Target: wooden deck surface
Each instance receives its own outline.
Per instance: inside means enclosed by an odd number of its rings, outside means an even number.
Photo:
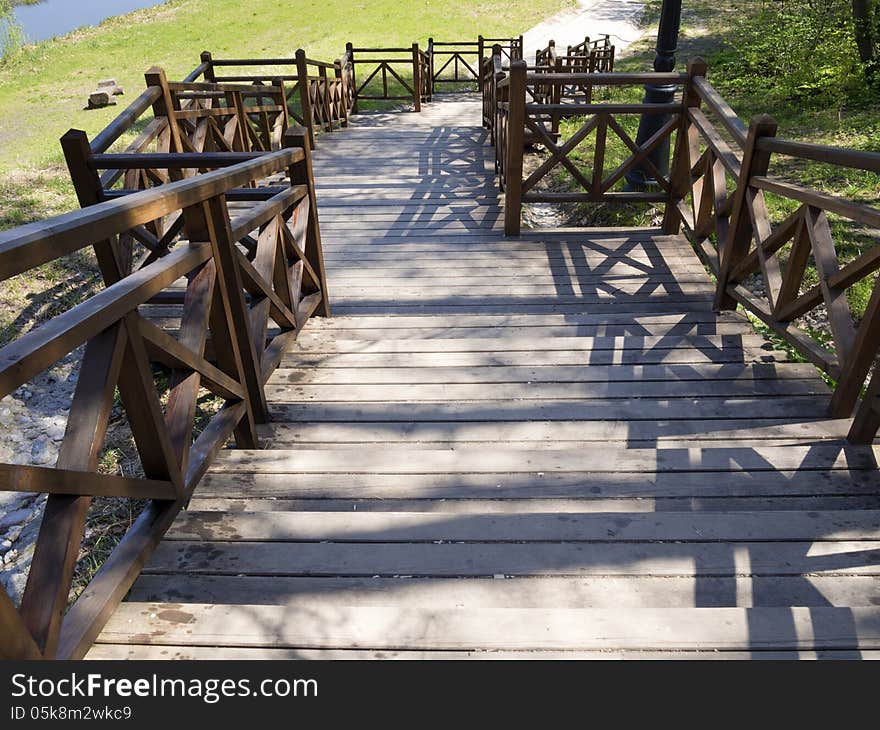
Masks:
[[[633,657],[875,657],[880,650],[880,491],[875,448],[844,445],[848,422],[824,419],[829,390],[810,365],[788,362],[739,315],[712,313],[712,284],[685,240],[642,229],[534,232],[506,241],[477,96],[438,96],[423,112],[360,115],[350,129],[320,137],[314,159],[333,319],[312,321],[267,385],[274,422],[263,429],[268,451],[225,451],[92,648],[92,658]]]

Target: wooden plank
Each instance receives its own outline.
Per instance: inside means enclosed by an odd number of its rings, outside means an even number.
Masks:
[[[273,404],[270,409],[273,420],[290,421],[343,421],[365,420],[378,422],[431,420],[453,422],[534,420],[603,420],[706,419],[725,419],[741,408],[753,418],[798,418],[819,419],[826,415],[830,398],[819,396],[795,396],[775,397],[762,395],[755,397],[727,397],[671,398],[599,399],[584,401],[541,401],[517,403],[504,400],[488,400],[469,403],[408,403],[404,402],[317,404]]]
[[[486,352],[493,353],[531,351],[536,349],[546,352],[562,352],[614,350],[701,349],[709,350],[762,348],[767,342],[763,337],[756,335],[730,335],[643,337],[626,335],[618,337],[586,337],[526,338],[506,337],[502,339],[455,338],[451,339],[399,339],[377,340],[333,338],[313,335],[307,344],[298,343],[291,354],[297,351],[311,355],[341,353],[376,353],[395,354],[400,353],[475,352]]]
[[[877,628],[880,608],[768,608],[632,609],[618,611],[602,609],[483,609],[476,611],[335,606],[322,612],[292,607],[188,605],[171,611],[160,604],[127,604],[112,617],[102,633],[102,642],[125,641],[135,633],[143,643],[214,645],[230,638],[237,646],[285,646],[371,648],[469,649],[478,646],[490,649],[636,649],[645,650],[714,648],[730,650],[783,649],[880,649],[880,633]]]
[[[695,513],[631,514],[623,512],[599,514],[500,514],[486,515],[433,512],[275,512],[235,513],[197,512],[192,510],[181,513],[165,537],[166,541],[199,541],[310,542],[326,541],[366,543],[447,541],[488,542],[531,541],[552,542],[665,541],[713,542],[718,541],[880,541],[880,511],[803,512],[785,513],[768,511],[725,513],[701,512]]]
[[[413,452],[403,449],[348,451],[336,453],[332,450],[262,451],[240,449],[223,452],[218,458],[215,469],[231,471],[259,471],[263,473],[293,473],[352,474],[377,472],[389,474],[407,474],[442,473],[446,474],[570,472],[611,473],[625,471],[657,472],[708,471],[722,470],[741,471],[836,469],[876,470],[876,447],[841,444],[821,444],[784,448],[759,446],[680,450],[612,450],[599,448],[541,451],[533,453],[504,449],[456,451],[438,450]]]
[[[880,592],[880,579],[876,576],[747,576],[732,581],[729,577],[669,577],[641,576],[630,578],[606,577],[562,577],[458,580],[454,579],[334,578],[235,576],[202,576],[171,574],[142,576],[132,589],[131,600],[138,602],[202,603],[299,606],[336,604],[375,606],[388,605],[390,595],[400,606],[433,608],[502,608],[515,606],[523,608],[639,608],[644,606],[679,608],[694,607],[697,600],[704,606],[872,606]]]
[[[880,575],[880,551],[875,541],[847,542],[809,542],[683,542],[509,543],[366,543],[350,544],[330,542],[232,542],[172,541],[160,543],[144,572],[213,575],[311,576],[435,576],[440,577],[537,576],[567,575],[576,576],[686,576],[754,574],[793,575],[825,573],[837,575]]]
[[[496,366],[552,366],[567,365],[583,367],[597,365],[682,364],[699,363],[751,363],[757,361],[768,363],[786,359],[786,355],[770,350],[744,350],[737,348],[707,348],[703,350],[693,348],[680,350],[648,350],[568,351],[533,352],[517,351],[493,354],[489,352],[465,353],[331,353],[321,354],[299,353],[287,355],[283,363],[289,367],[311,368],[342,367],[473,367]]]
[[[672,512],[677,511],[700,512],[774,511],[873,510],[880,508],[880,495],[828,495],[790,496],[774,495],[761,497],[717,497],[707,496],[643,498],[627,497],[609,499],[597,498],[544,498],[540,497],[493,499],[486,497],[427,499],[392,498],[388,499],[318,499],[195,497],[190,503],[190,509],[206,512],[372,512],[442,512],[460,515],[481,514],[527,514],[542,512],[557,514],[622,512],[635,513]]]
[[[760,380],[751,382],[731,381],[636,381],[601,383],[514,383],[472,384],[468,383],[324,385],[267,383],[266,390],[267,398],[276,405],[291,403],[349,404],[402,402],[411,404],[420,403],[497,401],[507,399],[531,402],[625,398],[649,398],[670,399],[678,397],[695,398],[704,396],[715,397],[749,397],[763,395],[776,397],[816,395],[829,395],[829,388],[820,378],[809,380]]]
[[[501,651],[479,650],[467,651],[361,650],[261,648],[184,646],[179,645],[107,644],[101,643],[92,647],[86,659],[95,660],[282,660],[423,660],[428,659],[451,660],[634,660],[684,660],[688,661],[725,660],[842,660],[849,659],[880,660],[880,651],[861,650],[855,651],[769,651],[754,650],[745,652],[712,650],[696,651],[665,651],[661,652],[605,650],[599,651]]]
[[[281,499],[301,498],[318,499],[500,499],[523,498],[619,499],[704,498],[840,495],[880,495],[875,473],[868,471],[826,470],[760,470],[728,471],[724,466],[714,471],[692,472],[545,473],[542,477],[534,473],[442,474],[406,474],[373,473],[352,475],[299,474],[294,481],[288,474],[213,471],[207,474],[199,489],[201,497],[238,498],[245,494],[252,498]]]
[[[649,447],[655,444],[668,448],[672,446],[684,448],[717,445],[721,442],[758,441],[768,446],[772,440],[780,445],[803,443],[825,439],[845,439],[848,426],[847,419],[807,421],[776,419],[756,420],[728,419],[730,420],[638,421],[472,422],[464,424],[438,421],[400,422],[273,423],[265,427],[261,434],[270,448],[317,447],[343,448],[345,444],[390,443],[406,444],[411,448],[440,448],[467,443],[485,445],[495,443],[502,446],[509,442],[519,442],[523,447],[564,448],[573,446],[570,442],[624,442],[632,447],[638,446]]]
[[[755,380],[808,379],[817,377],[815,367],[805,363],[766,363],[738,364],[723,364],[606,366],[602,365],[529,367],[525,366],[453,368],[434,367],[366,368],[309,368],[295,369],[283,368],[275,372],[269,382],[273,384],[291,383],[352,385],[359,384],[464,383],[546,383],[593,382],[597,383],[667,381],[697,381],[716,382],[728,380],[751,381]]]

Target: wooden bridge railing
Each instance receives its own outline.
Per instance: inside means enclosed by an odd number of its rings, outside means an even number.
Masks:
[[[3,488],[49,494],[22,602],[18,610],[5,592],[0,591],[0,658],[80,657],[90,644],[220,449],[231,436],[241,447],[258,447],[255,424],[267,417],[263,387],[285,348],[313,313],[329,315],[309,155],[304,129],[293,129],[285,141],[294,146],[240,161],[241,152],[227,157],[228,167],[92,205],[88,208],[0,233],[0,279],[5,280],[87,246],[94,247],[106,288],[0,349],[0,397],[5,396],[80,346],[86,347],[56,468],[2,464]],[[71,609],[65,612],[90,500],[98,495],[150,500],[147,506]],[[117,388],[140,457],[144,478],[98,473],[98,465]],[[176,243],[160,256],[149,256],[129,275],[118,263],[118,237],[162,219],[180,221]],[[138,308],[153,301],[182,276],[187,280],[177,337],[144,318]],[[192,154],[151,154],[150,167],[177,170],[193,165]],[[200,387],[219,399],[219,410],[195,427]],[[231,216],[226,202],[258,195],[261,201],[239,216]],[[152,367],[157,363],[169,373],[164,410]],[[273,188],[253,188],[254,184],[280,172],[291,179]],[[100,160],[96,166],[128,167],[132,155]]]
[[[287,114],[299,124],[308,128],[310,142],[314,148],[315,130],[330,132],[335,128],[346,126],[354,104],[354,88],[353,65],[350,55],[346,53],[332,63],[308,58],[304,50],[299,49],[293,58],[217,59],[208,50],[201,54],[201,63],[187,78],[203,76],[206,81],[220,83],[246,83],[252,85],[264,85],[269,84],[283,88],[287,106]],[[218,74],[218,69],[236,69],[234,73]]]
[[[422,101],[429,101],[432,91],[429,58],[425,52],[420,50],[418,42],[407,48],[397,48],[393,47],[377,48],[355,47],[350,41],[346,46],[346,53],[352,69],[353,102],[352,112],[357,113],[359,101],[412,101],[415,112],[420,111]],[[370,83],[377,78],[381,83],[381,94]]]
[[[431,91],[437,84],[455,84],[480,83],[480,60],[482,56],[483,47],[480,41],[448,42],[435,42],[433,38],[429,38],[427,50],[430,71]]]
[[[689,75],[682,105],[681,122],[673,163],[671,198],[664,222],[664,231],[675,232],[683,226],[694,242],[695,249],[717,278],[716,307],[727,310],[741,305],[837,382],[829,409],[832,417],[850,417],[874,365],[873,381],[858,409],[849,439],[862,443],[872,440],[880,424],[878,397],[880,369],[875,367],[880,345],[880,286],[875,274],[880,267],[880,208],[832,195],[772,174],[776,158],[818,161],[830,165],[880,173],[880,154],[778,139],[776,122],[766,115],[756,116],[747,127],[706,80],[706,64],[697,60],[687,66]],[[826,311],[834,348],[822,346],[793,323],[818,307]],[[841,263],[835,245],[835,232],[848,230],[866,239],[861,254],[849,262]],[[871,297],[859,322],[855,322],[846,291],[870,277],[874,277]],[[768,196],[787,203],[794,211],[775,224],[769,211]],[[753,274],[763,281],[763,296],[756,296],[744,283]],[[819,283],[807,287],[805,277],[810,260],[815,268]]]
[[[681,104],[605,103],[561,104],[558,91],[566,84],[583,82],[611,86],[638,86],[649,83],[685,84],[686,74],[608,74],[528,73],[525,61],[515,61],[497,83],[499,99],[495,117],[498,145],[497,153],[499,177],[505,196],[505,230],[510,235],[519,235],[521,206],[525,202],[633,202],[658,203],[667,201],[670,193],[670,179],[654,169],[660,191],[624,191],[619,189],[626,173],[641,163],[653,167],[648,156],[662,141],[669,138],[678,126]],[[662,114],[670,117],[652,137],[640,146],[619,122],[622,116],[639,116],[643,114]],[[549,157],[526,177],[521,176],[524,139],[527,133],[549,151]],[[606,172],[605,155],[608,132],[617,136],[632,154],[620,164]],[[560,165],[571,175],[574,189],[563,192],[539,189],[538,184]],[[558,138],[558,119],[562,113],[579,116],[581,126],[564,140]],[[587,173],[573,156],[576,151],[591,162],[591,168]],[[589,138],[591,149],[585,154],[579,147]]]
[[[717,278],[716,306],[720,309],[745,308],[836,381],[829,416],[840,418],[856,414],[849,439],[869,443],[880,427],[880,280],[875,276],[880,266],[880,209],[860,201],[852,201],[772,175],[771,163],[776,157],[818,161],[831,165],[880,173],[880,154],[778,139],[774,120],[758,115],[747,127],[706,79],[706,63],[691,61],[687,73],[589,74],[590,83],[614,87],[650,83],[674,84],[681,88],[681,101],[667,104],[621,103],[531,103],[529,85],[557,86],[582,80],[578,74],[530,74],[522,61],[512,63],[508,73],[502,72],[496,55],[493,132],[500,186],[505,195],[505,233],[518,236],[523,202],[646,203],[665,205],[663,231],[672,234],[684,228],[698,255]],[[794,322],[816,308],[826,309],[834,347],[824,347]],[[619,116],[657,114],[662,120],[650,138],[638,144],[619,121]],[[866,241],[856,259],[841,264],[834,242],[835,230],[848,230]],[[523,176],[523,138],[529,129],[550,155],[533,171]],[[846,290],[873,276],[867,310],[857,323],[853,316]],[[564,140],[554,138],[544,120],[554,112],[578,117],[578,125]],[[570,174],[572,189],[562,192],[537,189],[538,183],[560,166]],[[674,135],[675,142],[670,174],[663,174],[651,160],[650,154]],[[628,190],[624,175],[639,164],[654,178],[654,190]],[[628,151],[627,158],[606,173],[609,135],[614,135]],[[768,212],[767,195],[786,202],[795,211],[776,224]],[[752,274],[762,277],[764,295],[758,297],[744,283]],[[813,261],[819,281],[813,286],[804,285],[808,262]]]

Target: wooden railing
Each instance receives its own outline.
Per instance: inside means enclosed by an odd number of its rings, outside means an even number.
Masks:
[[[294,146],[240,161],[241,153],[214,153],[213,165],[225,154],[228,167],[92,205],[85,209],[0,233],[0,279],[5,280],[85,247],[93,246],[106,288],[0,349],[0,397],[5,396],[83,344],[85,351],[56,468],[2,464],[4,489],[49,494],[20,608],[0,589],[0,658],[81,657],[212,462],[215,453],[233,436],[240,447],[258,447],[255,423],[267,419],[263,386],[289,344],[312,314],[329,315],[309,153],[304,129],[292,129],[284,142]],[[90,500],[99,495],[150,501],[71,609],[65,612]],[[117,388],[140,458],[144,478],[99,473],[98,465]],[[160,256],[147,250],[140,265],[129,275],[118,262],[118,239],[158,220],[171,220],[180,233]],[[186,284],[176,335],[151,323],[138,308],[161,299],[162,293],[184,277]],[[151,169],[179,170],[193,165],[192,154],[158,153],[148,155]],[[220,408],[196,429],[195,419],[200,387],[220,400]],[[164,411],[158,393],[153,364],[161,365],[170,375]],[[244,197],[260,201],[237,218],[230,215],[226,202]],[[127,170],[134,155],[106,156],[94,164]],[[270,175],[285,177],[273,188],[252,187]],[[82,144],[84,133],[70,133]]]
[[[478,45],[480,49],[480,59],[484,56],[482,51],[487,48],[499,47],[502,61],[505,66],[514,60],[522,60],[524,56],[522,35],[512,38],[490,38],[480,35],[478,38]]]
[[[701,60],[690,62],[687,73],[605,74],[530,74],[524,61],[514,62],[505,74],[497,56],[492,67],[494,89],[483,86],[495,105],[493,129],[499,184],[505,195],[505,233],[519,235],[522,205],[529,202],[640,203],[665,205],[663,232],[673,234],[684,228],[698,255],[717,278],[717,309],[745,308],[836,382],[829,415],[840,419],[855,414],[850,441],[871,442],[880,426],[880,370],[876,366],[880,345],[880,285],[874,275],[880,268],[880,208],[833,195],[772,175],[772,160],[787,158],[880,173],[880,154],[778,139],[774,120],[758,115],[747,127],[706,79],[706,65]],[[555,86],[584,80],[610,87],[650,84],[672,84],[681,88],[681,101],[667,104],[621,103],[531,103],[530,86]],[[819,307],[827,312],[834,347],[827,347],[796,326],[795,321]],[[660,115],[656,132],[639,143],[620,121],[621,116]],[[833,241],[836,229],[860,236],[866,242],[857,258],[841,263]],[[523,138],[529,129],[549,154],[530,174],[523,176]],[[866,310],[857,323],[853,316],[846,290],[874,276]],[[578,118],[565,140],[553,137],[545,119],[556,112]],[[559,167],[568,172],[571,184],[567,191],[537,190],[537,184]],[[654,179],[653,190],[632,190],[625,185],[624,175],[639,165]],[[651,154],[674,135],[671,172],[667,175],[652,162]],[[622,142],[629,155],[606,173],[609,135]],[[768,212],[767,195],[787,204],[776,207],[795,210],[776,223]],[[744,282],[753,274],[762,278],[764,295],[758,297]],[[809,261],[813,261],[819,283],[806,287],[804,278]]]
[[[331,132],[336,128],[347,126],[349,115],[353,112],[354,99],[353,66],[350,57],[347,53],[332,63],[308,58],[304,50],[299,49],[293,58],[216,59],[208,50],[201,54],[201,63],[187,78],[203,76],[207,81],[219,83],[243,82],[252,85],[270,85],[281,88],[287,103],[287,114],[299,124],[305,126],[309,132],[310,144],[314,147],[316,130]],[[236,69],[236,73],[221,75],[218,69]]]
[[[350,41],[346,46],[346,54],[351,67],[353,94],[352,112],[357,113],[359,101],[412,101],[414,110],[419,113],[422,101],[429,101],[432,91],[429,59],[426,53],[420,49],[418,43],[413,43],[410,48],[377,48],[355,47]]]
[[[621,190],[626,172],[641,164],[654,168],[648,156],[661,142],[670,137],[678,126],[681,104],[603,103],[560,104],[559,91],[565,84],[585,82],[610,86],[639,86],[649,83],[683,84],[687,77],[683,74],[590,74],[528,73],[525,62],[516,60],[498,81],[496,119],[498,147],[497,154],[501,186],[505,193],[505,230],[508,235],[519,235],[521,206],[525,202],[633,202],[658,203],[667,201],[670,193],[670,179],[656,170],[659,192]],[[658,114],[670,116],[655,135],[638,145],[619,120],[625,116],[637,117],[643,114]],[[548,158],[526,177],[522,177],[523,140],[528,133],[549,152]],[[617,136],[630,151],[630,157],[606,172],[605,151],[609,132]],[[572,177],[572,188],[564,192],[539,189],[538,184],[560,165]],[[558,118],[563,113],[577,115],[581,124],[565,140],[558,137]],[[582,170],[583,163],[572,159],[575,152],[590,161],[591,171]],[[580,145],[592,135],[591,150],[585,153]]]
[[[614,71],[615,47],[612,45],[608,33],[592,40],[588,37],[581,43],[567,46],[566,56],[587,59],[588,68],[577,70],[601,73],[609,73]]]
[[[880,287],[875,277],[866,310],[857,324],[846,291],[880,270],[880,210],[874,206],[828,194],[773,174],[773,164],[778,157],[819,163],[880,173],[880,154],[778,139],[776,121],[764,115],[753,118],[747,127],[705,79],[706,66],[701,60],[690,63],[681,116],[681,126],[673,158],[672,189],[663,229],[672,233],[684,226],[704,262],[717,277],[716,307],[726,310],[741,305],[837,382],[829,409],[832,417],[848,417],[853,413],[880,349]],[[849,438],[860,443],[872,440],[880,424],[878,371],[877,367],[857,412]],[[825,309],[834,347],[825,347],[794,325],[794,321],[819,308]],[[873,242],[854,259],[841,265],[835,245],[835,230],[853,232]],[[794,211],[776,223],[769,212],[768,196]],[[761,276],[764,295],[758,297],[744,283],[751,275]],[[811,260],[819,281],[808,288],[803,280]]]
[[[435,42],[433,38],[428,38],[427,55],[429,66],[429,75],[432,94],[437,84],[450,84],[459,85],[473,83],[479,84],[480,78],[480,60],[482,56],[483,47],[480,41],[448,42]]]

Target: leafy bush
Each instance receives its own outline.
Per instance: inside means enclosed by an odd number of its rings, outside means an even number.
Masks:
[[[840,104],[863,84],[863,73],[855,43],[851,1],[847,0],[746,0],[738,3],[740,12],[735,13],[727,44],[713,59],[714,66],[722,66],[725,90],[755,94],[768,94],[813,105]]]

